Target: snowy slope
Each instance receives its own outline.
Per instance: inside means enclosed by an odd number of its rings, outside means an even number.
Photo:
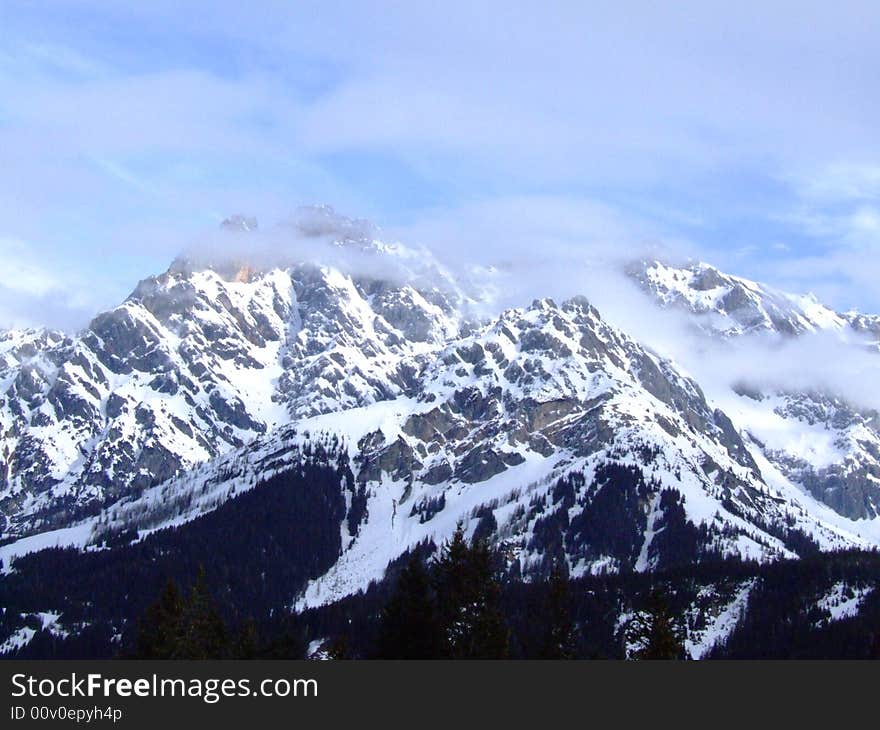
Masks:
[[[726,274],[704,262],[675,266],[656,260],[633,262],[627,268],[627,273],[664,306],[675,306],[689,310],[700,317],[700,325],[709,330],[731,336],[757,333],[762,331],[793,335],[822,330],[841,329],[849,325],[848,316],[840,314],[820,303],[812,294],[796,295],[783,292],[744,278]]]
[[[770,461],[796,484],[847,517],[873,519],[880,515],[880,414],[817,384],[816,388],[792,390],[750,385],[710,394],[732,418],[738,429],[748,433]],[[744,357],[754,357],[754,350],[746,350],[753,336],[786,338],[803,337],[818,333],[837,334],[843,344],[828,357],[840,357],[845,347],[875,350],[880,339],[880,320],[878,316],[836,312],[818,302],[813,295],[800,296],[781,292],[743,278],[727,275],[704,263],[676,267],[656,260],[633,263],[627,269],[629,275],[660,304],[689,313],[697,329],[709,337],[724,337],[732,359],[742,345]]]
[[[605,322],[581,297],[558,305],[550,300],[535,301],[529,308],[512,310],[442,348],[421,367],[411,393],[335,412],[312,415],[282,426],[162,484],[126,497],[72,528],[23,539],[0,548],[4,571],[12,570],[14,557],[52,543],[96,548],[115,535],[135,530],[140,537],[163,527],[180,525],[252,488],[271,475],[297,467],[307,443],[321,442],[351,469],[365,502],[358,516],[339,526],[345,537],[339,561],[290,600],[299,607],[322,604],[368,587],[400,553],[426,540],[440,544],[462,523],[470,531],[485,530],[524,575],[541,573],[557,544],[574,575],[624,569],[649,570],[662,566],[687,538],[697,560],[701,554],[733,555],[764,560],[797,555],[798,537],[807,536],[824,549],[876,545],[880,536],[824,508],[777,474],[771,484],[725,415],[709,406],[696,384]],[[636,470],[640,476],[629,485],[609,478],[608,465]],[[627,521],[616,524],[605,503],[629,510]],[[609,539],[600,539],[590,524],[608,522]]]
[[[447,540],[459,522],[496,542],[519,574],[535,577],[563,558],[573,575],[624,570],[648,571],[728,554],[761,560],[796,556],[805,550],[879,546],[880,526],[870,492],[877,422],[835,399],[812,393],[709,394],[675,365],[608,324],[582,296],[558,304],[546,298],[475,323],[459,285],[423,253],[381,241],[371,227],[319,207],[300,219],[298,230],[325,237],[330,264],[202,254],[179,259],[164,274],[144,280],[121,306],[99,315],[76,338],[38,332],[11,332],[0,337],[4,481],[0,493],[2,570],[13,571],[16,556],[57,544],[93,549],[183,525],[259,486],[263,479],[301,467],[317,443],[339,469],[351,470],[353,488],[340,484],[347,512],[340,526],[343,548],[335,564],[289,600],[300,607],[321,604],[364,588],[403,552],[423,542]],[[664,304],[681,305],[731,340],[757,330],[794,334],[847,326],[849,320],[806,298],[790,297],[701,265],[682,272],[656,263],[642,269],[642,280]],[[829,476],[843,464],[855,475],[863,511],[829,498]],[[236,217],[225,224],[237,236],[250,236],[256,223]],[[704,652],[730,621],[722,617],[698,644]]]
[[[69,522],[127,494],[139,492],[253,440],[256,436],[302,417],[346,409],[399,396],[410,389],[419,363],[458,332],[462,322],[456,293],[449,282],[426,282],[422,288],[345,274],[334,268],[303,263],[265,269],[245,264],[200,265],[182,258],[163,275],[142,281],[128,299],[116,309],[101,314],[76,338],[61,338],[49,333],[6,333],[0,337],[1,384],[0,425],[3,432],[0,497],[0,535],[22,534]],[[405,259],[407,250],[376,244],[369,255]]]

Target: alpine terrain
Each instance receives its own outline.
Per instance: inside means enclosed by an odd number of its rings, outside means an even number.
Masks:
[[[767,655],[815,651],[858,653],[855,626],[878,612],[880,569],[872,553],[880,544],[880,415],[830,387],[738,382],[725,389],[700,383],[678,363],[613,326],[587,298],[541,299],[489,314],[478,283],[462,281],[426,251],[384,241],[376,228],[320,207],[303,211],[283,234],[309,247],[249,249],[257,222],[240,216],[227,220],[217,239],[234,242],[235,255],[191,253],[138,284],[128,298],[75,334],[38,330],[0,332],[0,651],[9,656],[105,656],[132,651],[142,613],[170,578],[191,584],[200,568],[229,623],[253,619],[270,635],[289,619],[311,650],[344,633],[353,655],[367,655],[366,639],[408,555],[435,555],[458,529],[492,547],[512,629],[529,624],[521,609],[556,570],[566,575],[584,654],[615,656],[630,653],[623,628],[649,590],[663,584],[690,657],[758,655],[753,638],[782,620],[788,630],[761,645]],[[652,303],[686,317],[697,341],[735,353],[762,338],[845,337],[860,355],[880,358],[880,316],[835,312],[810,296],[795,296],[721,272],[707,264],[631,261],[624,272]]]

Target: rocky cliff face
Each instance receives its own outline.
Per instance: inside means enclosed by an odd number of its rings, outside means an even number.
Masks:
[[[730,408],[735,419],[764,454],[786,477],[844,516],[859,519],[872,519],[880,515],[880,417],[876,411],[859,405],[828,388],[792,389],[738,385]],[[822,334],[852,341],[850,352],[877,352],[880,339],[879,317],[851,312],[839,313],[819,303],[814,296],[790,295],[742,278],[727,275],[704,263],[675,267],[659,261],[644,261],[631,264],[626,272],[658,303],[690,314],[695,328],[709,338],[723,338],[735,358],[739,347],[747,347],[750,337],[779,337],[782,341]],[[836,357],[846,356],[846,347],[836,349]]]
[[[415,374],[432,352],[457,335],[462,323],[455,290],[434,285],[419,288],[344,274],[336,269],[309,264],[264,268],[245,263],[202,265],[181,258],[165,274],[142,281],[123,305],[97,316],[83,332],[72,339],[48,332],[9,332],[0,341],[4,390],[0,419],[3,434],[1,507],[3,536],[60,525],[112,501],[168,479],[292,420],[390,399],[412,391]]]
[[[785,293],[743,278],[725,274],[703,262],[674,266],[655,259],[631,263],[626,272],[662,305],[676,307],[696,315],[694,321],[705,331],[731,337],[766,332],[792,336],[827,329],[841,329],[849,325],[848,317],[856,319],[856,315],[842,315],[823,305],[812,295],[801,296]]]
[[[54,543],[85,547],[122,542],[167,526],[178,528],[310,459],[315,442],[352,483],[340,486],[342,547],[336,562],[290,601],[313,606],[363,588],[403,552],[424,541],[443,542],[460,522],[502,547],[515,571],[531,575],[564,558],[574,574],[652,568],[730,554],[765,560],[812,550],[880,544],[880,528],[867,518],[876,515],[877,417],[823,393],[744,393],[723,409],[675,365],[616,329],[583,297],[558,303],[546,298],[477,322],[470,314],[468,298],[442,268],[402,247],[382,244],[369,226],[319,209],[302,218],[300,234],[325,237],[334,265],[238,256],[180,258],[164,274],[144,280],[121,306],[99,315],[75,338],[47,332],[11,332],[2,336],[2,522],[4,570],[20,553]],[[703,267],[679,274],[655,264],[632,274],[665,304],[683,306],[731,342],[757,328],[793,336],[821,327],[849,327],[846,317]],[[766,439],[752,427],[755,412],[826,433],[835,447],[823,457]],[[230,218],[231,235],[250,235],[256,223]],[[361,263],[352,269],[337,264],[351,252]]]

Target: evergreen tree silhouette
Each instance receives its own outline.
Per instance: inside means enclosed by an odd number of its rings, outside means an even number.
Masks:
[[[486,542],[478,539],[470,547],[464,538],[463,529],[459,526],[434,567],[436,589],[441,629],[444,639],[446,656],[457,659],[494,659],[507,657],[508,651],[508,632],[500,608],[500,586],[493,573],[492,555]]]
[[[680,629],[672,616],[667,603],[662,593],[658,588],[653,588],[649,594],[644,611],[636,615],[627,628],[627,640],[638,647],[630,658],[638,660],[676,660],[685,658],[685,650]]]
[[[183,600],[177,587],[173,580],[169,578],[158,599],[148,607],[138,623],[138,630],[136,656],[143,659],[169,659],[174,655],[179,636],[180,623],[184,605]]]
[[[443,639],[436,609],[431,594],[430,577],[422,562],[414,553],[400,575],[395,592],[382,612],[379,639],[379,657],[387,659],[429,659],[442,657]]]
[[[198,575],[183,609],[178,632],[178,637],[172,659],[215,659],[227,657],[229,653],[228,634],[224,623],[217,611],[207,588],[204,568],[200,567]]]
[[[567,574],[558,562],[554,567],[547,583],[547,590],[543,607],[543,615],[546,625],[540,653],[541,659],[574,659],[576,654],[576,628],[571,615],[571,599]]]

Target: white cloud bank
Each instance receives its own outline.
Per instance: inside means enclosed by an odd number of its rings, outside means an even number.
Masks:
[[[190,236],[239,209],[276,221],[299,202],[320,200],[388,224],[402,239],[504,267],[526,266],[533,280],[572,292],[593,276],[597,298],[612,287],[600,272],[607,250],[620,255],[662,242],[716,262],[728,244],[726,226],[743,221],[751,240],[733,243],[763,279],[796,290],[815,290],[839,306],[877,304],[878,139],[875,67],[880,59],[875,30],[880,14],[875,3],[850,1],[826,7],[798,2],[691,3],[687,8],[646,2],[521,4],[509,3],[267,2],[259,12],[235,2],[188,3],[16,2],[6,2],[0,56],[0,236],[26,241],[36,260],[66,289],[81,281],[85,297],[110,307],[138,278],[162,269]],[[522,298],[514,283],[500,287],[499,296],[513,302]],[[32,319],[73,320],[43,307]],[[785,225],[765,241],[764,221]],[[777,255],[765,262],[763,250],[772,246]]]

